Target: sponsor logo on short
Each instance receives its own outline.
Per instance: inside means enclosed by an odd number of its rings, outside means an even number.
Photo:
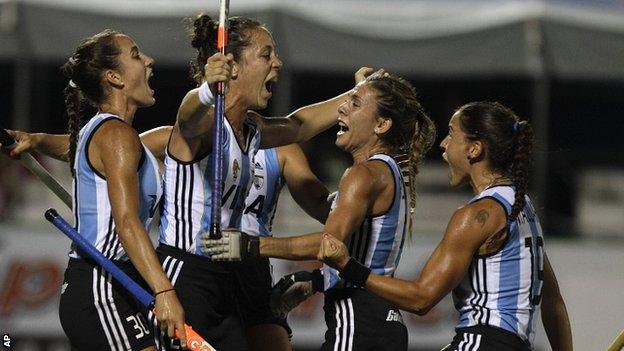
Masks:
[[[394,310],[389,310],[388,313],[386,320],[386,321],[390,321],[403,323],[403,319],[401,314],[398,311]]]

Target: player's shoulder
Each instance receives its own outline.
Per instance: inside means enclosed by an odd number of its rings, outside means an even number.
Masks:
[[[369,164],[366,162],[358,163],[347,169],[342,176],[339,187],[341,192],[347,191],[352,192],[371,192],[377,190],[380,186],[378,179],[378,173],[376,169]]]
[[[96,144],[104,145],[111,148],[118,149],[130,148],[133,149],[140,147],[141,143],[138,132],[131,126],[123,120],[116,118],[111,118],[102,122],[95,134],[94,134],[93,139]]]
[[[506,214],[504,210],[497,201],[491,198],[483,198],[478,201],[467,204],[460,207],[455,211],[450,222],[461,223],[468,226],[476,226],[486,230],[486,232],[490,231],[494,231],[499,229],[506,224]]]

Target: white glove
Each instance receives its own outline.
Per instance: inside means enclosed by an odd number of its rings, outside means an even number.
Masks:
[[[208,233],[204,233],[202,237],[203,241],[202,246],[202,251],[210,256],[213,261],[240,261],[249,257],[259,257],[259,238],[252,236],[233,228],[227,228],[221,231],[222,238],[216,239],[211,239]]]

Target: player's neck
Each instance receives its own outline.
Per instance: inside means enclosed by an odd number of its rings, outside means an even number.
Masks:
[[[388,154],[388,148],[378,143],[376,143],[372,145],[367,145],[352,152],[353,163],[356,164],[364,162],[374,155],[379,154]]]

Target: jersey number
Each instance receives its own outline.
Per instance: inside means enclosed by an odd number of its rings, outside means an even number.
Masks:
[[[137,330],[135,337],[138,339],[142,338],[145,335],[149,335],[150,333],[148,329],[146,327],[144,323],[143,317],[138,313],[136,315],[132,315],[126,318],[126,321],[131,322],[133,322],[133,328]]]
[[[536,244],[534,248],[533,243],[531,237],[525,238],[525,246],[530,250],[531,256],[531,267],[532,271],[531,275],[531,303],[536,306],[540,304],[541,298],[541,293],[535,293],[537,283],[540,288],[538,291],[541,291],[541,287],[543,279],[543,238],[540,236],[536,236]],[[536,280],[535,278],[535,274],[537,275]]]

